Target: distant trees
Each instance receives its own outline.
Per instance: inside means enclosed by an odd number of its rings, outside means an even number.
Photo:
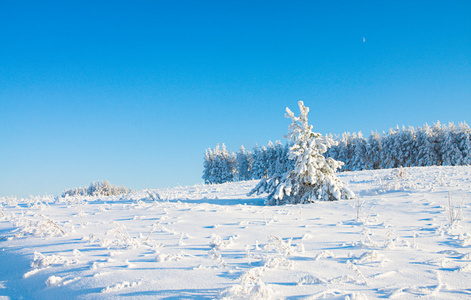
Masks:
[[[418,166],[447,165],[451,166],[471,164],[471,128],[465,123],[443,125],[439,122],[431,126],[426,124],[421,127],[401,127],[397,126],[382,134],[375,132],[365,139],[361,133],[344,133],[340,136],[327,135],[338,143],[332,146],[323,154],[326,158],[330,157],[336,160],[344,162],[341,171],[351,171],[387,168]],[[255,146],[252,151],[246,151],[243,145],[237,154],[229,153],[223,145],[221,150],[218,145],[213,149],[206,150],[204,161],[203,176],[205,183],[221,183],[231,181],[270,178],[276,174],[281,175],[294,168],[294,160],[289,158],[289,147],[293,145],[291,141],[284,145],[278,141],[275,143],[269,142],[267,146]]]
[[[238,180],[237,173],[237,166],[236,155],[227,151],[225,146],[223,143],[221,150],[218,143],[214,149],[207,149],[205,154],[204,165],[203,178],[206,184],[215,184],[229,182]]]
[[[344,166],[340,171],[354,171],[366,169],[371,169],[421,166],[444,165],[454,166],[471,164],[471,131],[468,125],[464,122],[456,126],[452,123],[445,125],[438,122],[432,126],[426,125],[415,128],[410,126],[407,128],[398,126],[381,135],[373,131],[365,144],[360,134],[345,134],[339,139],[340,143],[326,154],[330,157],[345,162]]]
[[[252,179],[252,173],[253,157],[251,152],[246,152],[244,147],[242,145],[239,151],[236,155],[237,173],[237,177],[239,181],[249,180]]]
[[[81,187],[67,190],[62,193],[62,197],[71,196],[109,196],[129,193],[133,190],[121,186],[117,186],[110,184],[108,180],[104,180],[100,181],[93,182],[87,187]]]

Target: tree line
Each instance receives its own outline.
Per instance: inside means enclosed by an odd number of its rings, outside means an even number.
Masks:
[[[364,138],[361,132],[351,134],[347,132],[339,136],[328,135],[336,141],[336,145],[330,147],[324,155],[345,163],[340,171],[351,171],[420,166],[446,165],[448,166],[471,165],[471,129],[464,121],[456,126],[452,122],[445,126],[438,122],[431,126],[426,124],[421,127],[399,127],[391,128],[387,133],[379,134],[373,131],[368,138]],[[279,140],[274,144],[270,141],[267,146],[256,146],[249,152],[242,146],[237,153],[229,152],[224,145],[206,149],[203,166],[203,179],[206,184],[211,184],[265,178],[270,178],[277,174],[281,175],[293,168],[294,162],[288,158],[290,143],[283,144]]]

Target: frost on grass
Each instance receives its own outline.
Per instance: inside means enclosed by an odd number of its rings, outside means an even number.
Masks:
[[[316,261],[321,259],[322,258],[335,258],[335,254],[332,252],[328,250],[324,250],[320,252],[315,256],[314,260],[315,259]]]
[[[220,250],[225,249],[229,247],[234,244],[234,237],[231,236],[227,241],[225,241],[218,235],[213,233],[211,236],[211,240],[210,244],[211,248],[214,248]]]
[[[54,255],[46,256],[39,252],[35,252],[34,254],[34,258],[30,265],[34,268],[42,268],[46,267],[50,265],[68,265],[73,264],[79,262],[77,261],[79,260],[66,258],[58,255]]]
[[[327,281],[325,280],[312,275],[308,275],[304,276],[298,280],[297,285],[309,285],[323,283],[327,283]]]
[[[223,291],[220,296],[221,299],[272,299],[275,295],[275,291],[264,283],[261,278],[265,270],[265,267],[257,267],[251,269],[242,275],[239,279],[239,283]]]

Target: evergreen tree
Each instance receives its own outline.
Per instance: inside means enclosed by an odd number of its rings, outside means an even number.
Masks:
[[[463,156],[462,152],[459,147],[459,140],[458,133],[456,127],[453,123],[449,123],[448,127],[444,127],[444,137],[442,141],[441,139],[439,150],[440,148],[440,153],[441,157],[442,165],[451,166],[463,165]]]
[[[260,147],[256,146],[255,146],[253,150],[253,162],[252,173],[253,179],[257,179],[266,178],[267,170],[266,150],[265,146]]]
[[[377,132],[372,131],[371,134],[368,139],[366,159],[367,169],[371,170],[380,168],[381,160],[381,154],[382,150],[381,143],[382,138],[381,137]]]
[[[364,140],[362,133],[360,131],[356,136],[353,141],[353,153],[351,165],[351,170],[355,171],[358,170],[362,170],[366,169],[367,142],[365,138]]]
[[[203,165],[203,173],[202,177],[204,181],[205,184],[209,184],[212,183],[212,174],[214,166],[214,156],[212,151],[209,147],[205,152],[205,155]]]
[[[278,159],[276,151],[275,146],[270,140],[267,146],[267,147],[265,159],[266,159],[266,165],[267,169],[266,174],[267,177],[272,177],[276,170],[277,161]]]
[[[442,165],[441,154],[440,156],[441,151],[440,146],[441,148],[441,141],[443,141],[445,137],[445,131],[443,127],[440,122],[441,121],[437,121],[433,126],[432,129],[432,133],[430,136],[430,142],[433,144],[435,152],[437,156],[437,162],[432,165]]]
[[[397,159],[398,155],[397,150],[397,145],[396,138],[398,138],[398,131],[399,129],[397,125],[395,130],[391,128],[387,134],[383,136],[382,142],[381,163],[381,168],[385,169],[388,168],[395,168],[399,166]]]
[[[273,173],[270,175],[274,176],[279,175],[277,176],[282,176],[286,171],[289,168],[288,163],[289,165],[288,153],[285,152],[285,148],[281,142],[280,141],[276,141],[275,148],[275,153],[274,157],[275,161],[273,169]]]
[[[234,181],[237,177],[237,168],[236,157],[234,153],[229,153],[226,149],[225,144],[223,144],[221,149],[218,143],[213,150],[208,149],[205,154],[204,163],[203,178],[206,184],[217,184],[221,183]]]
[[[236,155],[233,153],[229,153],[226,149],[224,142],[222,145],[222,149],[220,152],[219,158],[220,168],[220,175],[218,183],[233,182],[237,178]]]
[[[439,164],[439,160],[435,145],[434,144],[435,138],[434,138],[432,129],[427,123],[423,127],[418,129],[417,134],[416,142],[418,150],[417,161],[417,166],[430,166]]]
[[[289,157],[295,161],[293,170],[287,171],[282,178],[276,176],[267,180],[263,179],[249,194],[258,193],[269,193],[266,204],[277,205],[291,203],[309,203],[318,200],[330,201],[344,199],[349,199],[354,197],[354,193],[342,185],[344,184],[333,174],[340,168],[343,163],[330,158],[326,159],[323,155],[334,143],[333,139],[327,136],[323,138],[321,134],[312,132],[312,126],[308,124],[308,120],[307,115],[309,110],[301,100],[298,104],[301,112],[299,117],[295,117],[292,111],[286,108],[286,116],[292,120],[287,137],[293,144],[290,148]]]
[[[414,128],[410,125],[406,130],[404,126],[402,128],[400,140],[401,141],[400,148],[400,165],[404,167],[410,167],[414,165],[414,158],[417,154],[418,149],[415,146],[416,133]]]
[[[337,136],[334,137],[330,132],[327,136],[335,141],[335,144],[330,147],[325,154],[325,157],[328,158],[332,158],[335,160],[340,160],[339,158],[340,144],[339,137]]]
[[[353,139],[352,135],[348,132],[342,134],[339,145],[338,158],[338,160],[344,163],[342,169],[342,171],[350,171],[350,163],[352,159],[353,154],[352,139]]]
[[[252,163],[252,156],[250,152],[246,152],[244,147],[242,145],[236,157],[238,175],[238,179],[241,181],[250,180],[252,177],[251,173]]]
[[[221,157],[221,150],[218,143],[216,146],[212,151],[213,153],[213,161],[212,168],[210,174],[210,183],[215,184],[221,183],[221,170],[222,166]]]
[[[458,124],[458,133],[457,138],[458,140],[459,148],[461,151],[463,159],[462,160],[462,164],[465,165],[470,165],[471,163],[471,130],[469,126],[464,122]]]

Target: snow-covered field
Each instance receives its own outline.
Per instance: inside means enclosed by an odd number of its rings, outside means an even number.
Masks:
[[[245,196],[256,185],[256,181],[144,191],[122,196],[102,197],[74,197],[54,199],[50,197],[32,197],[28,199],[0,198],[0,299],[29,299],[188,298],[208,299],[219,298],[237,299],[246,298],[333,299],[408,298],[423,297],[445,299],[471,299],[471,167],[428,167],[404,169],[400,174],[396,169],[342,173],[338,176],[360,197],[356,200],[292,206],[263,206],[263,198]]]

